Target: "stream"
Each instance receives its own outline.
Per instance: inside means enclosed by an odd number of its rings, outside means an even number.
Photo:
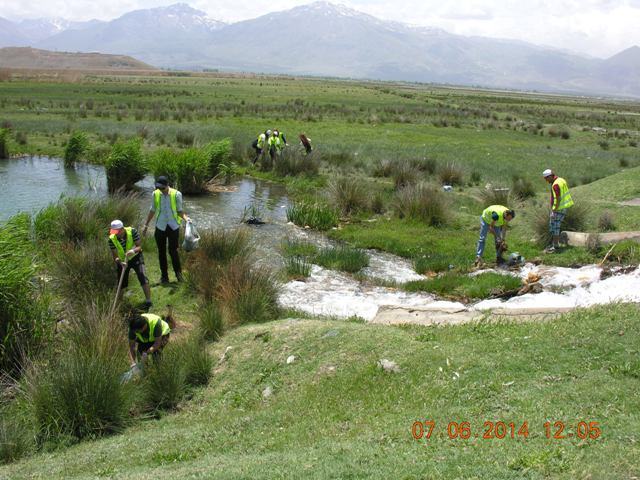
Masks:
[[[423,306],[439,306],[446,307],[460,305],[454,302],[443,302],[426,293],[410,293],[394,288],[376,286],[366,279],[377,279],[398,284],[424,278],[413,270],[411,261],[386,253],[369,249],[370,266],[363,269],[364,281],[356,280],[352,276],[313,265],[310,277],[303,281],[290,281],[282,286],[279,299],[281,306],[316,315],[344,318],[356,316],[368,320],[373,319],[380,305]],[[285,186],[245,177],[234,182],[228,189],[207,195],[184,197],[184,208],[199,229],[240,226],[245,210],[252,207],[266,224],[246,227],[252,232],[252,242],[256,250],[257,262],[279,269],[283,264],[281,245],[287,239],[306,240],[321,247],[335,244],[319,232],[303,229],[286,221],[288,201]],[[44,157],[32,157],[0,161],[0,225],[20,210],[33,214],[62,196],[107,196],[106,179],[103,166],[79,165],[71,169],[64,168],[62,160]],[[600,281],[600,267],[590,266],[576,269],[527,265],[517,274],[525,280],[531,272],[539,275],[545,291],[535,294],[527,294],[504,301],[497,299],[484,300],[470,307],[476,311],[494,308],[526,308],[530,306],[567,307],[586,306],[622,301],[640,302],[640,270],[613,276]],[[149,195],[141,202],[140,209],[147,212],[154,180],[148,177],[137,185]]]

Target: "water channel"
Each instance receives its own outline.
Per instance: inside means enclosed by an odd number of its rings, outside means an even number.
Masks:
[[[321,234],[295,226],[286,220],[288,199],[285,188],[281,185],[243,177],[223,191],[200,196],[186,196],[184,200],[185,209],[199,228],[239,227],[246,208],[252,207],[258,210],[265,224],[247,227],[252,233],[252,241],[255,247],[257,262],[265,263],[277,269],[282,267],[281,244],[286,239],[304,239],[320,246],[331,245],[331,241]],[[431,295],[424,293],[408,293],[398,289],[376,286],[367,281],[359,281],[348,275],[314,265],[310,277],[305,281],[291,281],[282,286],[279,300],[282,306],[293,308],[312,314],[343,318],[355,316],[371,320],[381,305],[401,305],[405,307],[441,305],[445,308],[451,302],[439,302]],[[44,157],[32,157],[0,161],[0,225],[21,210],[33,214],[63,196],[106,196],[107,192],[104,169],[100,166],[80,165],[70,169],[64,168],[62,160]],[[548,291],[514,298],[506,302],[499,300],[486,300],[468,308],[475,309],[504,308],[543,304],[549,307],[585,306],[621,301],[640,302],[640,270],[600,280],[600,269],[590,265],[581,269],[565,269],[554,267],[536,267],[528,265],[518,273],[524,279],[533,268],[543,278],[542,282]],[[407,260],[383,252],[369,251],[370,265],[363,272],[365,277],[400,283],[422,278]],[[143,193],[140,205],[142,213],[147,211],[153,187],[152,178],[147,178],[138,184]]]

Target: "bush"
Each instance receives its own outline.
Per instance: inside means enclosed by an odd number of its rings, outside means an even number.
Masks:
[[[598,222],[598,229],[602,232],[615,231],[616,229],[615,221],[613,213],[605,209],[600,216]]]
[[[318,174],[319,168],[317,157],[314,153],[308,155],[304,154],[302,150],[295,148],[285,148],[282,153],[275,162],[274,169],[276,174],[283,177],[300,175],[315,176]]]
[[[175,409],[184,396],[187,388],[187,375],[180,354],[183,351],[171,342],[163,349],[162,357],[149,361],[144,370],[144,375],[142,385],[145,410],[150,411],[166,410]]]
[[[359,179],[341,176],[330,181],[327,191],[330,203],[337,208],[341,215],[346,216],[350,214],[366,208],[368,201],[368,192]]]
[[[276,319],[278,314],[278,285],[272,272],[263,266],[251,266],[247,260],[242,258],[234,258],[226,267],[222,273],[219,283],[218,299],[230,326],[239,325],[251,322],[260,323]]]
[[[79,161],[83,153],[87,150],[88,144],[88,139],[86,134],[81,131],[76,131],[70,137],[65,148],[64,155],[64,163],[65,167],[73,167],[77,161]]]
[[[0,159],[8,159],[10,155],[8,146],[9,130],[5,128],[0,128]]]
[[[322,249],[313,259],[314,262],[326,268],[352,273],[354,273],[369,265],[369,256],[363,250],[357,249],[347,246],[340,246],[338,247],[330,247]]]
[[[15,374],[19,370],[25,359],[32,355],[49,339],[56,322],[49,310],[47,302],[35,280],[35,249],[30,240],[30,218],[25,214],[20,214],[8,220],[6,224],[0,228],[0,372]]]
[[[171,346],[178,350],[180,355],[179,357],[183,365],[185,376],[185,381],[188,386],[199,386],[206,385],[210,379],[213,366],[213,361],[207,350],[206,343],[197,331],[192,333],[184,340],[177,345]]]
[[[441,167],[438,173],[439,178],[442,185],[462,185],[464,182],[464,173],[463,169],[456,164],[452,162],[450,162]]]
[[[109,192],[114,192],[121,189],[131,190],[135,183],[143,179],[146,172],[146,167],[142,157],[141,146],[141,139],[137,138],[124,142],[117,142],[113,145],[111,153],[107,158],[105,167]]]
[[[222,164],[229,165],[231,162],[231,158],[233,151],[233,143],[230,138],[226,138],[219,141],[210,143],[203,148],[204,155],[208,160],[211,176],[215,176],[219,171],[219,165]]]
[[[291,205],[287,208],[287,220],[291,221],[295,224],[300,226],[313,228],[322,231],[324,231],[336,226],[338,222],[338,215],[335,209],[318,203],[297,202]]]
[[[421,221],[433,226],[441,226],[446,224],[448,220],[447,201],[442,191],[426,184],[422,183],[415,186],[409,186],[402,189],[396,193],[394,201],[394,206],[399,217],[413,219]]]
[[[198,323],[199,332],[206,340],[213,341],[217,341],[222,335],[224,331],[224,323],[222,313],[220,309],[216,303],[212,301],[205,301],[199,306],[198,310],[199,324]]]

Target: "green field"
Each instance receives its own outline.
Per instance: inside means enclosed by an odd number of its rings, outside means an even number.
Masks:
[[[452,327],[387,327],[324,319],[290,319],[296,312],[278,312],[271,322],[238,326],[229,320],[223,337],[206,345],[215,364],[209,385],[189,390],[175,408],[164,409],[152,419],[136,413],[122,431],[102,438],[42,442],[34,422],[25,424],[31,440],[19,459],[0,468],[0,478],[634,478],[640,476],[638,397],[640,320],[635,304],[584,309],[543,323],[481,323]],[[470,282],[480,212],[488,205],[486,185],[516,189],[515,176],[527,194],[507,201],[518,213],[508,234],[510,250],[548,264],[572,266],[600,262],[609,247],[567,248],[555,255],[541,255],[541,245],[533,241],[541,218],[544,231],[548,188],[540,173],[550,167],[569,182],[586,232],[638,230],[640,207],[619,204],[640,197],[640,104],[625,101],[449,88],[423,85],[280,77],[184,76],[171,77],[85,76],[74,82],[18,79],[0,83],[0,139],[11,155],[41,154],[62,157],[72,132],[85,131],[90,146],[81,161],[103,163],[117,140],[140,137],[145,158],[160,148],[201,147],[229,136],[234,142],[231,171],[284,183],[298,211],[312,205],[322,217],[327,235],[352,247],[381,249],[412,260],[420,273],[440,274],[435,279],[396,287],[430,291],[446,298],[469,300],[488,296],[498,287],[515,288],[497,275]],[[313,141],[315,168],[291,174],[252,167],[250,141],[267,128],[281,128],[294,151],[298,133],[305,132]],[[156,312],[173,303],[180,321],[178,339],[199,327],[202,298],[184,283],[152,288]],[[60,269],[50,256],[53,241],[49,238],[25,247],[23,269],[46,279]],[[60,318],[77,313],[60,292],[45,285],[39,294]],[[634,266],[640,259],[640,251],[634,243],[622,243],[607,261]],[[154,243],[147,239],[145,249],[152,285],[160,278]],[[416,421],[436,421],[430,441],[413,439],[412,427]],[[8,388],[0,403],[5,420],[21,407],[12,402],[17,392]],[[505,422],[505,438],[483,438],[488,423]],[[33,356],[42,365],[61,354],[53,343]],[[383,372],[375,364],[385,358],[398,363],[400,373]],[[142,300],[142,291],[131,275],[129,304]],[[32,287],[2,271],[0,285]],[[460,430],[446,431],[451,422],[470,425],[470,437]],[[0,422],[0,448],[8,442],[4,422]],[[566,438],[553,438],[563,421]],[[484,260],[492,260],[493,246],[488,242]],[[441,192],[444,183],[453,183],[453,192]]]

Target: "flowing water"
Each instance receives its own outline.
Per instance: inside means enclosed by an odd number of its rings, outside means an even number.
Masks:
[[[266,223],[249,227],[256,252],[257,262],[269,265],[277,269],[282,267],[281,244],[286,239],[303,239],[322,247],[334,244],[330,239],[319,233],[297,227],[286,221],[288,201],[285,188],[281,185],[243,177],[227,189],[206,195],[184,197],[184,208],[199,228],[236,227],[249,216],[256,216]],[[107,196],[104,168],[97,166],[79,165],[71,169],[65,169],[61,160],[44,157],[34,157],[0,161],[0,224],[20,211],[34,213],[62,196]],[[355,316],[371,320],[381,305],[423,306],[441,304],[433,296],[425,293],[408,293],[398,289],[376,286],[369,281],[359,281],[350,276],[314,265],[310,277],[305,281],[292,281],[283,285],[280,296],[280,305],[313,314],[345,318]],[[527,265],[517,274],[524,279],[531,273],[538,274],[545,289],[544,293],[523,295],[504,302],[500,300],[486,300],[473,305],[471,309],[509,308],[585,306],[621,301],[640,301],[640,270],[600,280],[600,268],[591,266],[575,269]],[[390,254],[369,250],[370,266],[363,270],[364,277],[399,283],[425,278],[414,271],[410,262]],[[150,203],[153,180],[147,178],[137,185],[148,194],[140,203],[141,212],[146,212]]]

